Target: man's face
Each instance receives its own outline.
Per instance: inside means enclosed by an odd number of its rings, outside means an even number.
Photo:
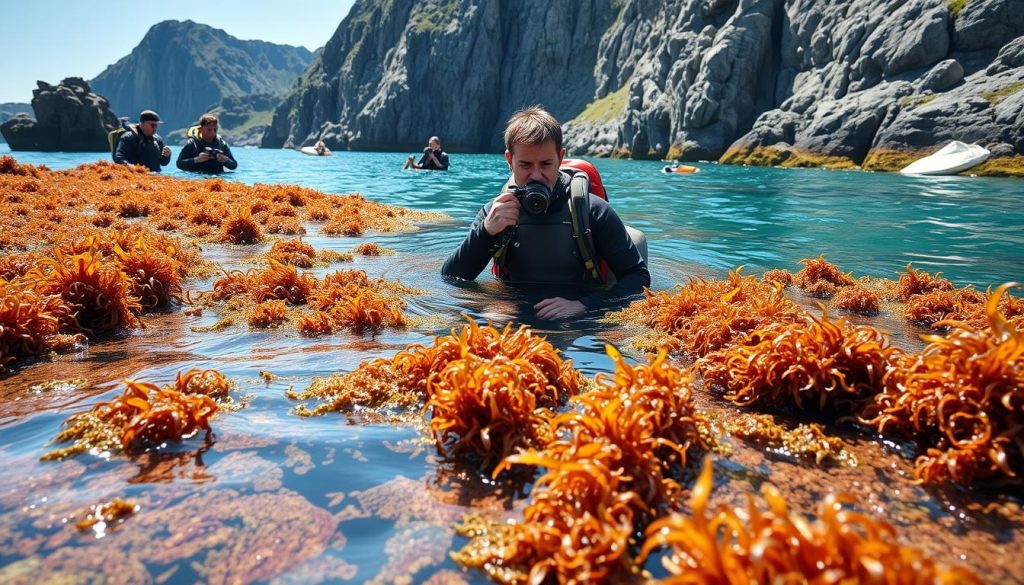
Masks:
[[[428,141],[428,145],[431,149],[435,150],[439,150],[440,148],[440,144],[439,140],[435,139],[432,139]]]
[[[140,122],[140,127],[144,135],[148,137],[153,136],[156,132],[158,124],[157,122],[150,121]]]
[[[200,127],[200,136],[204,142],[211,142],[215,140],[217,134],[218,126],[218,122],[210,122]]]
[[[565,149],[558,150],[552,141],[535,144],[523,144],[515,145],[512,152],[506,151],[505,156],[513,175],[516,186],[523,186],[532,181],[540,182],[553,189],[557,180],[559,167],[564,157]]]

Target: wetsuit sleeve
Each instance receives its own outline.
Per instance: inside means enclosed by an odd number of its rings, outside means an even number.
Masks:
[[[160,166],[165,166],[169,163],[171,158],[170,154],[163,156],[162,152],[165,144],[162,139],[158,139],[157,142],[161,153],[160,158]]]
[[[447,153],[442,152],[442,153],[436,156],[440,165],[437,170],[449,170],[449,159]]]
[[[642,292],[644,288],[650,286],[650,273],[639,251],[626,231],[625,226],[612,207],[602,199],[591,195],[591,225],[597,255],[605,260],[616,277],[616,282],[610,289],[596,292],[579,299],[589,309],[599,309],[622,303],[624,299]]]
[[[416,166],[418,168],[424,167],[424,166],[429,159],[429,157],[425,152],[420,159]]]
[[[225,162],[223,166],[231,170],[235,170],[237,168],[238,164],[234,158],[229,146],[226,142],[222,141],[221,145],[223,153],[227,156],[229,160]]]
[[[137,152],[138,148],[138,137],[134,132],[126,131],[120,137],[114,155],[114,162],[118,164],[129,164],[131,155]]]
[[[466,280],[473,280],[480,274],[491,260],[494,254],[500,246],[500,237],[490,235],[484,228],[484,221],[491,206],[489,202],[478,213],[466,237],[456,251],[445,261],[441,272],[443,276],[459,278]]]
[[[198,150],[195,141],[190,139],[185,144],[180,151],[176,161],[176,165],[178,169],[186,171],[196,171],[196,165],[195,158],[198,154]]]

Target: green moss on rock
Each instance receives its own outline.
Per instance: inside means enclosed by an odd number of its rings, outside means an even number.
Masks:
[[[576,117],[574,121],[595,124],[601,124],[609,122],[619,115],[624,111],[628,96],[630,83],[627,81],[623,86],[614,92],[610,93],[603,97],[588,104],[584,110]]]
[[[998,177],[1024,177],[1024,156],[1018,155],[991,158],[982,164],[960,173],[966,175],[972,175]]]
[[[982,92],[980,95],[994,105],[996,105],[1008,97],[1024,89],[1024,80],[1012,84],[993,91]]]

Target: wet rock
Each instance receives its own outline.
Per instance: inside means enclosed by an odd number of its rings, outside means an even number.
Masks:
[[[0,126],[0,130],[12,150],[110,152],[106,134],[120,124],[105,98],[92,92],[90,85],[81,78],[71,77],[54,86],[38,80],[31,104],[35,114],[35,120],[24,114],[17,115]]]

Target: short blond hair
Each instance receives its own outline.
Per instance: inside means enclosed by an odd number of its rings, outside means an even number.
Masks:
[[[541,106],[533,106],[516,111],[508,120],[504,135],[506,149],[512,153],[516,144],[541,144],[547,142],[554,142],[557,151],[561,151],[563,138],[561,128],[556,119]]]

